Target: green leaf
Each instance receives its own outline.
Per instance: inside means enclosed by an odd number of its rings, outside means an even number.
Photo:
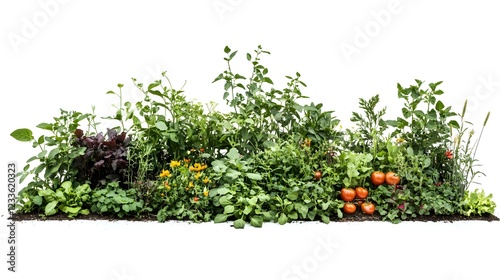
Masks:
[[[167,131],[168,129],[167,125],[164,122],[160,121],[156,123],[155,126],[159,129],[163,131]]]
[[[228,205],[224,207],[224,213],[227,214],[231,214],[233,213],[235,209],[233,205]]]
[[[262,180],[262,176],[260,174],[254,173],[246,173],[246,175],[249,179],[254,180]]]
[[[237,149],[235,148],[231,148],[229,152],[227,153],[226,157],[229,159],[236,160],[240,158],[240,155]]]
[[[437,111],[441,111],[444,107],[444,104],[440,101],[438,101],[435,106],[435,108]]]
[[[243,213],[244,215],[248,215],[253,211],[253,207],[249,205],[248,205],[244,208]]]
[[[263,219],[262,216],[259,216],[255,215],[250,218],[250,225],[254,227],[258,227],[258,228],[262,227],[263,223]]]
[[[56,148],[52,149],[49,153],[47,157],[48,160],[49,158],[49,160],[54,158],[58,153],[59,155],[60,150],[59,148]]]
[[[42,197],[38,196],[34,196],[33,199],[33,203],[39,206],[41,205],[43,201]]]
[[[35,127],[42,129],[52,131],[53,125],[48,123],[41,123],[39,124]]]
[[[226,54],[230,52],[232,50],[227,46],[225,46],[224,51]]]
[[[130,206],[128,204],[124,204],[123,206],[122,204],[122,208],[125,212],[129,212],[130,210]]]
[[[46,205],[45,210],[45,215],[50,216],[50,215],[54,215],[57,211],[57,209],[56,207],[58,203],[58,201],[54,200]]]
[[[64,206],[59,209],[65,213],[70,214],[78,214],[79,210],[80,212],[81,207],[76,207]]]
[[[321,217],[322,221],[326,224],[329,224],[330,223],[330,219],[329,217],[325,215],[321,215]]]
[[[245,222],[245,221],[241,219],[238,219],[234,221],[233,224],[234,228],[237,229],[242,229],[244,228],[246,223]]]
[[[227,219],[229,216],[225,214],[217,214],[214,219],[214,223],[222,223],[227,221]]]
[[[283,225],[287,223],[288,219],[286,215],[287,214],[281,213],[280,217],[278,219],[278,223],[281,225]]]
[[[17,140],[23,142],[28,142],[34,139],[33,135],[31,130],[26,128],[20,128],[22,129],[18,129],[12,132],[10,135]]]

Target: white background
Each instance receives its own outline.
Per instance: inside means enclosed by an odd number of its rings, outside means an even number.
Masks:
[[[478,180],[486,191],[494,194],[495,201],[500,205],[496,160],[500,155],[495,138],[500,121],[498,106],[500,102],[500,51],[498,5],[495,1],[266,1],[262,0],[132,1],[10,1],[0,3],[0,74],[2,94],[0,153],[3,162],[18,161],[20,168],[35,152],[29,144],[17,142],[8,135],[18,127],[34,128],[39,122],[49,122],[63,109],[90,112],[91,105],[96,105],[99,116],[112,114],[113,97],[105,94],[119,83],[125,84],[124,95],[133,102],[139,95],[131,83],[132,76],[145,83],[159,78],[165,70],[178,89],[186,82],[186,96],[203,102],[218,101],[224,109],[222,84],[211,82],[225,67],[223,48],[227,45],[239,52],[233,67],[244,75],[249,69],[243,54],[253,51],[259,44],[272,53],[262,60],[278,88],[284,88],[284,76],[300,72],[308,86],[303,93],[333,111],[347,127],[352,110],[357,110],[358,97],[367,98],[379,93],[389,116],[399,114],[401,106],[396,94],[397,82],[407,87],[416,79],[432,82],[442,81],[443,102],[459,111],[464,101],[469,100],[468,118],[478,133],[487,111],[491,113],[477,156],[486,175]],[[482,237],[482,233],[463,226],[458,233],[449,225],[439,225],[438,238],[451,243],[427,243],[428,234],[419,239],[419,230],[434,230],[422,225],[410,228],[364,225],[354,225],[364,233],[352,232],[353,236],[365,237],[365,244],[353,247],[359,254],[348,253],[349,263],[342,257],[334,257],[342,264],[333,269],[334,261],[325,268],[323,276],[311,272],[309,279],[334,279],[346,274],[344,266],[349,265],[354,276],[370,276],[373,271],[388,273],[384,279],[416,279],[420,276],[430,279],[477,279],[472,272],[480,266],[484,277],[499,270],[482,266],[477,257],[496,250],[460,251]],[[242,241],[248,254],[236,254],[237,243],[221,252],[211,245],[214,255],[201,253],[206,264],[200,265],[201,258],[193,257],[197,262],[186,268],[187,277],[170,277],[168,264],[145,267],[148,261],[127,264],[136,279],[148,279],[144,275],[158,275],[157,279],[189,279],[218,275],[223,279],[249,277],[279,278],[287,268],[268,265],[260,270],[251,264],[271,263],[290,254],[295,246],[306,246],[300,238],[290,243],[275,238],[274,234],[290,234],[268,225],[269,231],[248,231]],[[120,256],[159,258],[170,255],[168,247],[140,247],[135,243],[131,250],[122,252],[78,245],[58,243],[59,233],[45,237],[51,245],[50,261],[38,251],[38,259],[29,259],[37,247],[21,246],[19,253],[26,258],[20,269],[26,272],[35,267],[60,279],[82,268],[80,264],[96,258],[115,262],[110,267],[90,275],[96,279],[114,279],[111,270],[119,268]],[[428,255],[437,263],[436,254],[450,258],[443,264],[461,268],[455,275],[453,269],[434,266],[441,274],[425,274]],[[87,231],[85,239],[74,239],[87,244],[107,244],[99,236]],[[389,243],[390,252],[383,256],[399,261],[395,265],[378,257],[384,249],[377,240]],[[398,237],[398,246],[391,243],[384,228],[404,234],[409,238]],[[100,234],[111,239],[110,246],[118,246],[106,225],[96,225]],[[44,225],[24,224],[27,231],[53,232]],[[0,200],[2,219],[6,218],[6,192],[2,190]],[[281,253],[266,254],[272,241],[283,247]],[[401,264],[416,271],[405,274],[390,272]],[[20,230],[19,236],[29,244],[37,235]],[[204,248],[202,243],[197,250],[181,255],[186,262]],[[500,227],[489,225],[485,228],[492,240]],[[300,250],[298,259],[285,259],[285,267],[301,261]],[[358,265],[375,260],[366,272]],[[57,251],[74,245],[79,251]],[[265,244],[247,246],[255,238]],[[236,268],[242,270],[243,276],[231,275]],[[340,239],[341,248],[347,248],[349,243]],[[6,245],[2,238],[1,253],[6,252]],[[182,239],[182,235],[175,235],[179,242],[191,243]],[[123,247],[131,239],[119,239]],[[211,238],[219,242],[225,241],[209,235],[207,243]],[[126,226],[119,234],[126,234],[129,230]],[[1,236],[7,235],[2,225]],[[41,260],[44,267],[34,265]],[[268,239],[261,236],[264,232],[269,235]],[[315,245],[305,251],[311,253]],[[344,225],[333,229],[344,230]],[[470,267],[465,264],[475,259]],[[420,247],[430,251],[424,254]],[[35,136],[42,132],[34,129]],[[382,232],[370,233],[379,228]]]

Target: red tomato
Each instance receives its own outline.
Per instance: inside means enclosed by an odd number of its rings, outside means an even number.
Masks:
[[[356,205],[352,203],[345,203],[343,208],[344,212],[348,214],[352,214],[355,213],[356,209]]]
[[[400,183],[400,177],[398,176],[393,172],[388,172],[386,175],[385,180],[388,185],[396,185]]]
[[[346,188],[342,188],[341,191],[340,195],[342,200],[345,202],[349,202],[353,201],[356,196],[356,193],[354,189]]]
[[[356,194],[356,197],[360,199],[366,199],[368,196],[368,190],[365,188],[361,187],[357,187],[355,190]]]
[[[375,205],[373,203],[369,202],[366,202],[361,205],[361,209],[364,214],[371,215],[375,212]]]
[[[376,186],[384,184],[386,179],[386,175],[383,172],[379,171],[373,171],[371,175],[371,180],[372,184]]]

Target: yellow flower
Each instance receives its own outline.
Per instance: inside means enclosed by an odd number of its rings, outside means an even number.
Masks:
[[[191,181],[190,183],[189,181],[188,188],[193,188],[194,187],[194,183]]]
[[[210,181],[208,177],[205,177],[203,181],[203,183],[207,184],[207,183],[211,182]]]
[[[165,180],[164,185],[167,190],[170,190],[171,188],[167,180],[166,182]]]
[[[173,159],[170,163],[170,167],[173,168],[180,166],[180,162],[178,161],[174,161]]]
[[[203,170],[207,168],[208,166],[206,164],[194,163],[194,165],[190,166],[189,165],[189,170],[191,171],[198,172]]]
[[[198,171],[195,176],[195,179],[198,180],[201,175],[202,174]]]
[[[162,171],[159,176],[161,177],[159,178],[170,177],[171,177],[171,173],[167,170],[162,170]]]
[[[396,143],[402,143],[406,141],[402,138],[397,138],[396,141]]]
[[[203,194],[206,198],[209,194],[209,192],[205,186],[203,193]]]

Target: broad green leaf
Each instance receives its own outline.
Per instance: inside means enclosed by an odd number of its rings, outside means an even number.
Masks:
[[[255,215],[250,218],[250,225],[254,227],[258,227],[258,228],[262,227],[263,223],[263,218],[260,216]]]
[[[129,212],[130,210],[130,206],[128,204],[124,204],[123,206],[122,204],[122,208],[125,212]]]
[[[222,214],[217,214],[214,219],[214,223],[222,223],[227,221],[228,215]]]
[[[238,219],[234,221],[233,224],[234,228],[237,229],[242,229],[244,228],[246,223],[245,222],[245,221],[241,219]]]
[[[49,158],[49,160],[54,158],[58,153],[59,155],[60,150],[59,148],[56,148],[52,149],[49,153],[47,157],[48,160]]]
[[[229,159],[236,160],[240,158],[240,154],[239,154],[237,149],[235,148],[231,148],[229,152],[227,153],[226,157]]]
[[[246,175],[249,179],[254,180],[262,180],[262,176],[260,174],[254,173],[246,173]]]
[[[278,223],[281,225],[283,225],[287,223],[288,219],[286,215],[287,214],[281,213],[280,217],[278,219]]]
[[[42,197],[38,196],[34,196],[33,199],[33,203],[39,206],[41,205],[43,201]]]
[[[221,188],[216,189],[218,194],[220,195],[224,195],[228,193],[230,191],[229,189],[224,187],[219,187]]]
[[[253,207],[249,205],[248,205],[244,208],[243,213],[243,214],[248,215],[253,211]]]
[[[39,124],[35,127],[42,129],[51,131],[53,126],[52,124],[46,123],[41,123]]]
[[[326,224],[329,224],[330,223],[330,219],[329,217],[325,215],[321,215],[321,217],[322,221]]]
[[[155,126],[159,129],[163,131],[167,131],[168,129],[168,128],[164,122],[160,121],[156,123]]]
[[[46,190],[40,190],[38,191],[38,195],[42,197],[47,197],[55,195],[55,192],[53,190],[49,189],[44,189]]]
[[[10,134],[13,138],[19,141],[24,142],[28,142],[34,139],[33,134],[31,130],[26,128],[20,128],[22,129],[17,129]]]
[[[45,215],[50,216],[50,215],[54,215],[57,211],[57,209],[56,207],[58,203],[58,201],[54,200],[46,205],[45,210]]]
[[[231,214],[233,213],[235,209],[233,205],[228,205],[224,207],[224,213],[227,214]]]
[[[81,207],[74,207],[64,206],[60,208],[61,211],[65,213],[73,214],[77,214],[80,211]]]

